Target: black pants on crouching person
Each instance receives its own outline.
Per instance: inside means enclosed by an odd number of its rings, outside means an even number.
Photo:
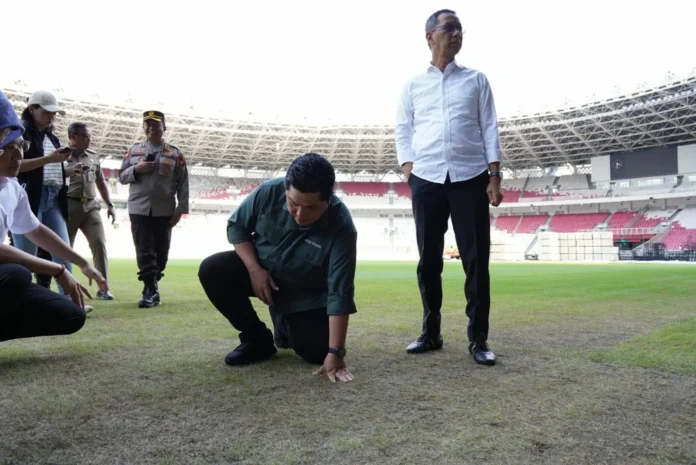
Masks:
[[[35,274],[36,283],[45,288],[50,289],[52,280],[52,277],[48,275]],[[49,261],[53,261],[53,258],[51,254],[38,246],[37,251],[37,257]]]
[[[200,264],[199,279],[208,297],[213,304],[240,333],[240,343],[245,344],[253,344],[265,357],[276,352],[273,334],[259,318],[249,298],[254,296],[249,273],[239,256],[233,250],[209,256]],[[326,307],[313,310],[287,314],[273,314],[273,321],[280,333],[287,337],[288,345],[301,357],[309,363],[322,364],[328,353],[329,331],[329,320]],[[225,360],[228,364],[232,364],[229,357]]]
[[[43,336],[64,335],[75,333],[83,327],[86,317],[85,312],[64,296],[60,295],[32,282],[31,272],[23,266],[15,264],[0,264],[0,342],[15,339]]]

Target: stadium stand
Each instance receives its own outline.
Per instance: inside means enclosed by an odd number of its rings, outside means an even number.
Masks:
[[[350,208],[362,206],[384,206],[388,204],[388,199],[383,196],[361,195],[344,195],[341,200]],[[409,203],[410,206],[410,200]]]
[[[579,174],[575,175],[563,176],[559,177],[554,185],[558,189],[552,195],[552,200],[575,199],[588,199],[605,197],[609,189],[595,189],[589,184],[588,175]]]
[[[524,215],[518,227],[516,232],[519,234],[532,234],[536,232],[539,227],[545,224],[549,217],[548,215]]]
[[[633,226],[635,228],[653,228],[661,223],[666,221],[676,213],[676,210],[672,209],[666,210],[651,210],[645,213]]]
[[[528,180],[526,178],[516,179],[504,180],[503,184],[504,196],[503,203],[516,203],[519,199],[525,184]]]
[[[521,198],[548,198],[548,188],[554,183],[555,177],[551,176],[543,176],[541,177],[533,178],[529,178],[527,183],[522,194]]]
[[[696,249],[696,207],[687,207],[681,211],[675,216],[673,224],[668,234],[663,240],[666,250],[692,250]]]
[[[402,198],[411,199],[411,192],[410,188],[408,184],[404,182],[396,182],[392,184],[393,190],[397,197],[398,198]]]
[[[212,199],[223,200],[231,197],[227,189],[230,187],[230,179],[210,176],[191,175],[189,178],[189,188],[191,197],[195,199]]]
[[[500,231],[505,231],[512,234],[515,230],[520,222],[521,216],[498,216],[495,225],[495,229],[502,230]]]
[[[105,179],[117,178],[119,170],[106,168],[102,168],[103,176],[104,174]]]
[[[615,212],[607,222],[607,229],[618,229],[627,228],[634,219],[640,215],[640,213],[635,211],[630,212]]]
[[[578,175],[560,176],[557,181],[555,185],[557,185],[560,192],[566,192],[580,190],[589,190],[590,188],[587,175],[580,174]]]
[[[498,216],[494,228],[495,229],[506,232],[510,234],[534,234],[540,226],[545,224],[549,217],[548,215],[523,215],[521,216]]]
[[[610,195],[613,197],[632,196],[646,196],[660,194],[665,194],[670,192],[674,189],[674,184],[663,184],[661,185],[640,186],[622,187],[615,187]]]
[[[550,225],[551,232],[576,232],[593,230],[596,226],[603,223],[609,215],[608,213],[587,213],[583,214],[555,214],[551,220]]]
[[[338,188],[344,192],[348,196],[382,196],[386,195],[389,189],[389,184],[384,182],[339,182]]]

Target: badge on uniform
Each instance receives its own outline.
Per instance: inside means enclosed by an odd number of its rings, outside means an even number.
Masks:
[[[167,175],[171,173],[172,168],[168,166],[164,166],[163,170],[163,174]]]

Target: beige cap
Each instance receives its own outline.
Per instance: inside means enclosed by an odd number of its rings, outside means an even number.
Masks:
[[[28,105],[38,105],[45,110],[51,112],[58,113],[64,116],[66,112],[58,105],[56,97],[50,92],[45,90],[40,90],[35,92],[30,96],[28,101]]]

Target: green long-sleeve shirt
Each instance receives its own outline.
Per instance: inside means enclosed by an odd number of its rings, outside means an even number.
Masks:
[[[230,244],[253,241],[260,265],[270,273],[280,290],[273,292],[274,310],[280,313],[293,313],[326,307],[328,314],[350,314],[357,312],[354,300],[354,280],[356,264],[356,251],[357,233],[348,209],[336,196],[332,197],[326,212],[315,224],[308,228],[299,227],[288,211],[284,178],[278,178],[263,183],[246,198],[228,220],[227,233]]]

